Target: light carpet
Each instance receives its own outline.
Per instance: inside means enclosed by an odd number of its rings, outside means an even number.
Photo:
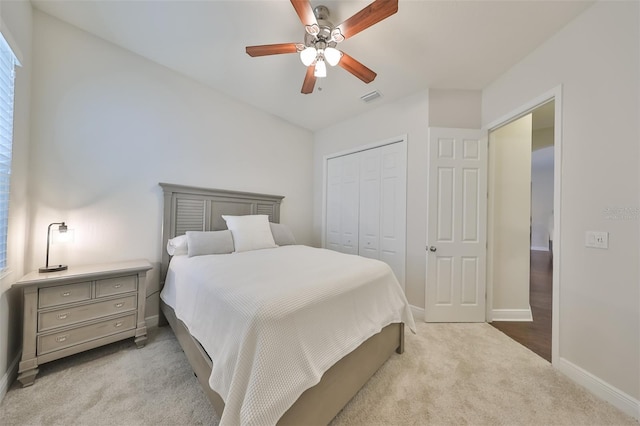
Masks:
[[[546,361],[487,324],[433,324],[419,323],[417,336],[407,331],[404,355],[394,354],[333,421],[332,425],[633,425],[638,422],[585,390],[558,372]],[[0,425],[214,425],[218,422],[170,328],[151,328],[147,346],[138,350],[130,339],[43,365],[34,386],[22,389],[15,382],[0,405]]]

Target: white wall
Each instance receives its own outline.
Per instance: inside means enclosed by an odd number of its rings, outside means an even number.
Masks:
[[[640,41],[640,2],[598,2],[487,88],[483,94],[483,124],[487,125],[557,86],[562,84],[562,153],[561,224],[561,240],[559,274],[559,368],[629,412],[639,416],[637,403],[640,396],[640,330],[639,223],[638,212],[640,188],[638,178],[640,129],[638,125],[639,109]],[[587,230],[609,231],[609,250],[584,248],[584,235]],[[628,209],[629,215],[616,214],[617,209]]]
[[[20,60],[22,66],[16,69],[12,164],[11,190],[8,238],[8,274],[0,278],[0,401],[13,379],[17,366],[16,362],[20,353],[22,300],[20,292],[10,289],[11,284],[24,274],[24,253],[26,242],[28,205],[27,198],[29,135],[30,82],[32,69],[31,50],[32,13],[29,1],[0,1],[0,30],[3,34]]]
[[[284,195],[280,221],[289,224],[299,243],[311,243],[312,189],[310,170],[312,166],[312,134],[273,116],[226,97],[207,87],[38,11],[34,11],[33,54],[34,58],[31,156],[29,166],[31,176],[30,197],[31,206],[30,225],[32,232],[28,241],[27,264],[30,270],[44,264],[46,231],[49,223],[65,220],[75,232],[74,244],[53,247],[50,262],[75,265],[145,257],[156,265],[148,290],[147,317],[157,314],[157,265],[160,259],[162,197],[159,182]]]
[[[531,211],[532,223],[531,248],[537,250],[549,251],[549,222],[553,215],[554,181],[554,165],[553,156],[554,146],[549,146],[532,152],[531,183]],[[535,146],[536,131],[533,131],[533,143]]]
[[[429,89],[429,127],[435,127],[456,128],[481,129],[481,114],[482,92],[478,90],[431,89]]]
[[[489,134],[488,217],[488,284],[492,289],[492,320],[530,320],[529,292],[530,282],[530,243],[531,191],[531,148],[532,120],[531,113],[494,131]]]
[[[427,171],[425,165],[427,157],[428,127],[428,95],[426,91],[377,108],[372,104],[372,110],[362,115],[316,132],[314,148],[314,203],[313,228],[316,245],[320,245],[322,236],[323,160],[326,155],[385,140],[401,135],[407,134],[408,157],[407,168],[407,231],[406,276],[405,286],[407,298],[413,306],[424,307],[424,294],[426,259],[425,254],[426,226],[426,189]]]

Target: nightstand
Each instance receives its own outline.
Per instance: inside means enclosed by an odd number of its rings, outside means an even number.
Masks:
[[[146,272],[153,267],[146,259],[125,262],[71,267],[63,271],[47,273],[31,272],[12,285],[23,290],[23,348],[18,379],[24,387],[33,384],[41,364],[133,336],[138,347],[144,346],[147,337],[145,318]]]

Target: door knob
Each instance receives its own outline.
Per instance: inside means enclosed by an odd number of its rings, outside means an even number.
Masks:
[[[434,246],[430,246],[429,249],[431,252],[436,252],[437,248]]]

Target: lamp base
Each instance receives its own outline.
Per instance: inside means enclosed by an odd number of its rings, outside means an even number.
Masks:
[[[52,265],[50,266],[40,267],[39,270],[40,273],[46,273],[51,272],[60,271],[68,269],[68,265]]]

